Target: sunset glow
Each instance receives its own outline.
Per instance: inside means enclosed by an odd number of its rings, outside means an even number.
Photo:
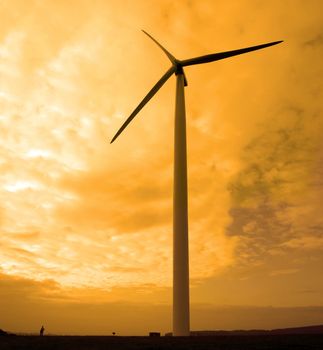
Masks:
[[[322,1],[241,1],[233,2],[206,0],[71,1],[1,0],[0,5],[0,176],[0,328],[16,332],[36,332],[43,322],[50,333],[83,334],[145,334],[152,328],[165,332],[171,330],[173,129],[175,79],[171,78],[113,145],[108,144],[112,137],[136,105],[170,65],[165,56],[139,29],[146,29],[180,59],[280,40],[286,41],[276,47],[185,70],[189,85],[186,90],[189,196],[189,222],[192,329],[273,328],[323,323],[323,226],[322,203],[323,194],[322,37]]]

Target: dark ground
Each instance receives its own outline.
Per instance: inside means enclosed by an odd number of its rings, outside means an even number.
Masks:
[[[323,335],[314,334],[312,335],[271,335],[249,336],[211,336],[171,337],[162,337],[158,338],[140,337],[96,336],[46,336],[42,337],[36,336],[12,336],[0,337],[0,350],[38,350],[42,349],[51,350],[131,350],[137,349],[154,350],[162,350],[166,349],[183,350],[197,349],[206,350],[288,350],[323,350]]]

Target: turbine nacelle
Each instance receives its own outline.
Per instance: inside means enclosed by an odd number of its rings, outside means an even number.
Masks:
[[[187,86],[187,83],[183,67],[180,61],[177,61],[175,66],[174,64],[175,73],[174,71],[175,75],[182,74],[184,75],[184,85]]]
[[[207,63],[227,58],[238,55],[272,46],[280,43],[283,41],[277,41],[259,45],[235,50],[217,53],[201,56],[196,57],[184,60],[179,60],[175,58],[172,54],[147,32],[143,30],[143,32],[155,42],[163,51],[171,62],[172,64],[171,68],[167,71],[153,87],[135,109],[120,128],[117,132],[113,138],[110,143],[113,143],[115,140],[132,120],[139,112],[149,101],[158,91],[173,74],[178,75],[183,73],[184,79],[184,86],[187,86],[187,80],[184,72],[183,67],[199,64]]]

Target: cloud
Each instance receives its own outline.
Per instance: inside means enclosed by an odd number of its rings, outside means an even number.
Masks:
[[[2,328],[12,332],[28,332],[37,333],[41,324],[45,324],[47,334],[75,334],[108,335],[114,332],[120,335],[146,335],[151,329],[156,329],[164,333],[170,331],[170,324],[171,306],[167,303],[157,303],[151,302],[156,296],[148,293],[152,286],[127,288],[115,293],[126,296],[131,292],[137,299],[131,303],[127,301],[108,299],[114,293],[98,289],[67,289],[50,280],[37,282],[23,278],[14,277],[1,274],[0,279],[0,306],[3,311]],[[192,330],[229,329],[275,328],[300,326],[320,323],[322,318],[323,310],[321,306],[301,307],[275,307],[265,306],[261,307],[249,306],[215,306],[211,304],[203,304],[193,303],[191,308]],[[140,314],[140,322],[137,321]]]
[[[323,246],[323,237],[317,237],[306,236],[299,238],[295,238],[283,243],[283,246],[293,249],[314,250],[322,250]]]
[[[270,275],[271,276],[276,276],[280,275],[293,274],[298,272],[300,270],[298,269],[285,269],[283,270],[276,270],[271,272]]]
[[[315,37],[311,39],[306,41],[304,44],[306,46],[310,46],[315,47],[323,44],[323,36],[320,34]]]
[[[0,264],[4,272],[13,276],[25,276],[34,280],[51,280],[67,288],[123,288],[122,297],[131,301],[134,295],[124,291],[133,286],[159,291],[171,286],[172,193],[174,78],[170,80],[142,111],[116,143],[109,145],[109,141],[123,121],[169,65],[165,55],[137,29],[144,27],[180,59],[284,38],[285,43],[256,53],[186,70],[189,86],[186,90],[189,183],[190,251],[193,300],[224,300],[216,291],[230,299],[248,300],[251,294],[260,306],[270,299],[263,286],[273,291],[278,305],[286,303],[286,294],[278,294],[286,278],[294,289],[306,279],[310,289],[317,289],[319,282],[315,275],[320,274],[322,221],[321,217],[322,177],[322,56],[321,33],[322,14],[320,1],[284,3],[280,2],[257,3],[244,1],[229,5],[224,1],[160,2],[81,1],[76,12],[74,3],[44,1],[27,4],[12,0],[1,5],[0,66],[2,77],[0,84],[0,159],[1,243]],[[236,289],[225,283],[231,276],[252,286],[241,286],[241,296],[236,295]],[[292,271],[296,273],[272,276],[268,286],[261,278],[275,271]],[[291,300],[296,305],[308,304],[306,297]],[[170,300],[170,294],[162,297],[156,292],[162,300]]]
[[[265,255],[280,245],[288,245],[287,242],[307,234],[310,242],[312,236],[319,235],[323,228],[321,220],[317,213],[321,188],[316,185],[317,171],[312,171],[321,165],[320,155],[321,143],[319,136],[323,126],[322,119],[308,117],[307,113],[300,107],[289,107],[279,107],[277,116],[272,118],[259,128],[262,132],[251,140],[244,148],[241,156],[244,164],[239,172],[232,179],[228,186],[232,200],[232,207],[230,211],[233,220],[227,229],[228,235],[237,235],[241,237],[241,242],[248,251],[247,255]],[[317,128],[312,128],[314,123]],[[312,244],[310,248],[316,248]]]

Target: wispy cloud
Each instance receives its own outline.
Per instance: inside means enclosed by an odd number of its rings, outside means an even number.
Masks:
[[[174,81],[168,82],[114,145],[109,145],[109,141],[122,122],[168,66],[167,60],[137,28],[146,28],[180,58],[195,56],[285,38],[285,43],[272,49],[209,65],[186,69],[190,87],[186,90],[189,174],[190,253],[193,299],[213,301],[217,290],[228,298],[244,300],[252,292],[246,283],[252,283],[259,288],[254,298],[258,305],[270,299],[263,286],[272,288],[278,306],[287,303],[279,274],[268,285],[260,279],[274,271],[298,271],[284,276],[296,290],[303,279],[308,278],[308,289],[315,289],[320,282],[315,278],[321,258],[323,224],[321,212],[322,182],[322,86],[321,3],[313,1],[310,5],[298,0],[290,4],[273,2],[263,3],[238,2],[232,4],[210,1],[175,2],[166,0],[159,3],[138,0],[135,4],[117,1],[103,2],[80,1],[76,10],[74,2],[32,2],[10,1],[0,5],[2,24],[0,30],[0,206],[1,243],[0,264],[5,274],[56,282],[57,294],[63,293],[60,287],[112,288],[117,297],[116,287],[123,288],[122,299],[134,298],[126,294],[129,287],[155,290],[155,298],[170,299],[170,293],[161,297],[158,291],[171,286],[172,198],[172,153]],[[241,295],[237,297],[235,288],[225,282],[233,277],[240,283]],[[291,301],[296,305],[307,301],[302,298]]]

